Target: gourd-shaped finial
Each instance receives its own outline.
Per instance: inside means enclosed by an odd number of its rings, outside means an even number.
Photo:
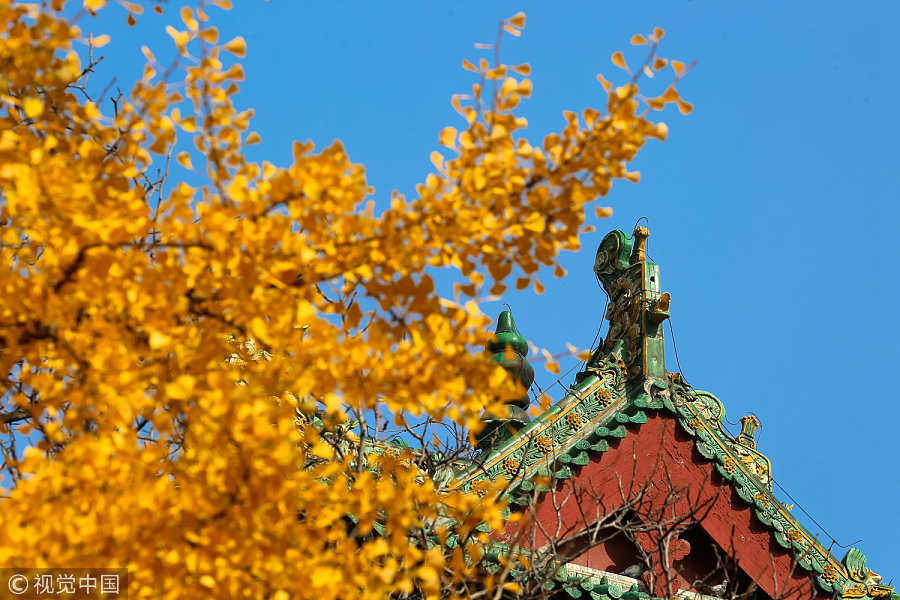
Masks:
[[[534,369],[526,359],[528,348],[527,340],[518,332],[511,310],[502,311],[498,318],[494,337],[487,345],[487,352],[491,354],[491,359],[499,364],[525,388],[525,393],[522,397],[507,401],[508,412],[504,415],[483,415],[486,425],[479,434],[477,440],[478,447],[484,449],[491,446],[504,435],[509,435],[520,428],[530,420],[526,411],[530,403],[528,391],[534,379]]]
[[[518,332],[513,315],[510,310],[505,310],[498,316],[494,339],[488,343],[488,350],[492,355],[492,360],[498,363],[518,380],[526,390],[526,394],[521,398],[508,402],[522,409],[527,409],[530,403],[527,392],[534,380],[534,369],[526,359],[528,351],[528,344],[524,337]],[[507,350],[511,350],[511,357]]]

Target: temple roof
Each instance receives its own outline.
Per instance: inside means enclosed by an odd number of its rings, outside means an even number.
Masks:
[[[511,427],[498,429],[499,434],[469,469],[457,473],[448,486],[478,493],[499,477],[509,480],[507,495],[513,505],[526,506],[558,481],[573,478],[573,469],[600,458],[610,447],[610,441],[639,430],[652,414],[673,420],[692,439],[697,451],[729,485],[781,548],[794,553],[798,566],[809,572],[822,592],[845,598],[884,598],[900,600],[893,587],[882,585],[882,578],[866,568],[866,558],[858,548],[852,548],[841,561],[822,545],[773,494],[771,461],[756,448],[754,433],[760,424],[754,416],[743,417],[741,433],[734,437],[724,426],[725,406],[714,394],[690,387],[679,374],[665,371],[662,324],[668,316],[670,296],[660,291],[659,267],[645,257],[644,246],[648,232],[639,227],[631,237],[619,230],[608,234],[599,247],[594,271],[609,295],[609,332],[562,399],[528,424],[517,421]],[[597,599],[626,597],[649,598],[645,593],[621,588],[601,574],[566,573],[559,575],[557,583],[575,597],[583,596]]]

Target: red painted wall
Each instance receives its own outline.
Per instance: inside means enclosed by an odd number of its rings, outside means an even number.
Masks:
[[[669,547],[671,592],[692,588],[692,583],[709,575],[716,563],[716,551],[734,558],[738,567],[772,598],[792,600],[830,597],[817,589],[803,568],[792,566],[792,555],[776,544],[769,530],[757,521],[748,506],[736,496],[731,487],[695,449],[693,439],[681,430],[670,416],[648,415],[648,423],[631,427],[625,439],[610,441],[610,449],[584,467],[574,467],[574,477],[557,483],[553,492],[542,493],[536,503],[527,510],[541,525],[513,525],[502,537],[525,546],[544,547],[550,539],[571,540],[561,549],[575,557],[572,562],[597,569],[618,573],[639,560],[634,545],[621,534],[593,547],[579,533],[625,503],[624,499],[637,500],[633,511],[642,515],[645,523],[670,521],[694,513],[700,521],[699,529],[685,534]],[[667,597],[666,575],[658,569],[655,595]],[[653,551],[657,548],[653,531],[639,535],[641,545]],[[710,579],[704,583],[712,585],[720,582]]]

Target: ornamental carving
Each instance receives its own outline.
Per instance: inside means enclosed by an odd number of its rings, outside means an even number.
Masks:
[[[535,445],[540,452],[545,454],[551,451],[552,447],[552,443],[549,437],[545,435],[539,435],[535,440]]]
[[[515,476],[519,472],[520,462],[516,459],[511,457],[507,457],[503,462],[503,468],[506,474],[511,477]]]
[[[727,473],[734,473],[736,467],[736,463],[732,457],[728,456],[723,459],[723,467]]]
[[[842,598],[862,598],[867,596],[873,598],[886,598],[891,596],[894,587],[882,585],[882,577],[866,567],[867,557],[858,548],[851,548],[847,553],[843,561],[852,584],[844,588]]]
[[[636,227],[631,236],[622,231],[615,231],[604,237],[597,252],[594,267],[594,272],[606,291],[610,299],[606,317],[610,322],[609,332],[602,347],[606,351],[618,356],[623,367],[627,367],[628,380],[635,380],[640,378],[665,379],[664,343],[661,324],[669,315],[670,296],[660,293],[659,266],[647,258],[645,249],[649,231],[643,227]]]
[[[866,597],[877,598],[885,598],[890,596],[893,590],[893,587],[874,584],[869,586],[862,584],[855,584],[844,589],[842,594],[842,598],[862,598]]]
[[[583,423],[583,418],[580,414],[573,411],[568,413],[565,419],[568,426],[573,429],[579,429]]]
[[[863,598],[867,596],[867,590],[866,586],[860,584],[856,584],[845,588],[842,594],[842,598]]]
[[[606,406],[612,402],[612,395],[610,391],[604,388],[599,388],[596,393],[597,400],[601,405]]]
[[[753,415],[748,415],[740,418],[741,426],[741,431],[737,439],[738,443],[752,449],[756,448],[755,433],[760,428],[760,421]]]
[[[882,598],[889,597],[892,593],[894,588],[891,586],[876,585],[869,586],[868,591],[869,596],[873,598]]]

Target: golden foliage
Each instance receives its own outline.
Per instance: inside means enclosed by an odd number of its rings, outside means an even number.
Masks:
[[[478,524],[500,528],[503,505],[494,494],[450,494],[426,477],[412,453],[359,453],[365,422],[355,434],[340,425],[353,416],[391,415],[398,422],[426,416],[477,429],[481,413],[520,393],[473,349],[484,343],[489,323],[474,300],[485,289],[500,294],[516,268],[525,288],[543,265],[555,266],[559,251],[579,249],[587,205],[608,193],[615,178],[637,179],[625,169],[648,138],[665,139],[666,127],[647,118],[647,110],[685,104],[673,89],[643,103],[635,79],[609,91],[606,111],[565,112],[565,127],[537,144],[521,135],[527,123],[513,111],[532,91],[529,65],[464,64],[480,76],[469,96],[451,101],[464,122],[441,130],[432,172],[411,200],[395,194],[388,209],[376,214],[363,167],[352,162],[340,142],[316,151],[311,143],[295,142],[289,166],[249,162],[243,150],[261,137],[248,129],[253,112],[234,106],[248,44],[241,37],[222,43],[206,12],[186,6],[167,30],[180,56],[173,66],[160,65],[146,46],[144,76],[109,112],[84,96],[85,55],[109,41],[107,35],[85,35],[64,16],[65,0],[42,4],[0,1],[0,81],[0,241],[2,245],[0,333],[5,418],[2,427],[34,441],[21,459],[6,453],[7,483],[0,516],[0,564],[36,566],[128,566],[131,597],[374,598],[415,588],[437,596],[448,565],[461,577],[468,567],[459,551],[430,550],[409,532],[426,529],[446,538],[450,518],[463,542],[484,539]],[[152,178],[152,171],[170,159],[206,178],[199,187]],[[445,266],[457,270],[464,303],[438,296],[431,273]],[[507,32],[519,36],[526,20],[521,12],[502,23]],[[83,0],[87,11],[108,10],[104,0]],[[666,65],[654,56],[659,35],[653,33],[650,66]],[[131,25],[141,5],[124,2]],[[481,387],[482,381],[503,381],[502,390]],[[678,79],[686,70],[672,61]]]

